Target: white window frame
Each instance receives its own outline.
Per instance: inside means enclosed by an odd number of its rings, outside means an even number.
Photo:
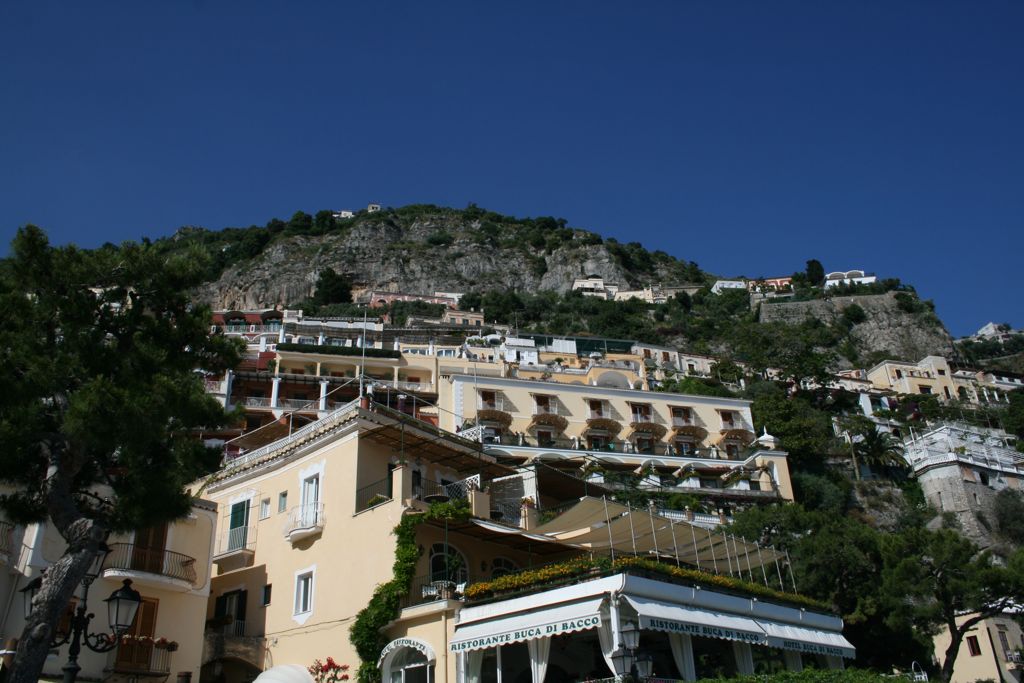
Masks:
[[[309,567],[295,571],[294,577],[293,600],[293,614],[292,619],[297,623],[302,625],[312,616],[314,609],[316,564]],[[309,581],[308,586],[307,603],[305,611],[299,611],[300,605],[300,587],[303,581],[307,576]]]
[[[278,497],[278,504],[277,511],[279,514],[287,511],[288,490],[283,491],[279,492]]]
[[[259,519],[261,520],[269,518],[271,514],[271,499],[268,497],[260,500]]]

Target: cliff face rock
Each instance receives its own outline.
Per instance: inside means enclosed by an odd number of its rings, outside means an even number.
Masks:
[[[350,229],[318,236],[296,236],[275,241],[256,257],[227,268],[218,279],[199,289],[198,297],[217,309],[266,307],[297,302],[313,294],[320,271],[328,267],[348,276],[354,284],[354,295],[373,289],[428,294],[435,291],[548,290],[563,292],[570,289],[574,278],[593,273],[620,285],[673,282],[669,266],[658,265],[646,278],[624,270],[605,244],[569,239],[553,250],[532,247],[523,243],[510,244],[509,232],[501,236],[501,245],[479,239],[479,222],[467,222],[451,217],[419,219],[406,224],[393,220],[372,220],[356,222]]]
[[[796,324],[808,318],[815,318],[830,324],[839,320],[845,308],[855,304],[864,310],[867,319],[851,328],[851,338],[863,357],[882,355],[894,359],[915,361],[932,354],[950,357],[953,353],[952,336],[932,313],[909,313],[901,308],[895,291],[887,294],[846,297],[800,302],[762,304],[759,318],[761,322],[780,322]],[[852,366],[843,358],[843,368]]]

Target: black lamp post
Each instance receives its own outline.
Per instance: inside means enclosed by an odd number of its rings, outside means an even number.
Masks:
[[[633,681],[642,681],[652,676],[653,662],[651,655],[647,652],[638,652],[639,645],[640,629],[634,621],[628,621],[623,624],[620,633],[622,644],[611,656],[616,676],[620,678],[627,678]]]
[[[132,580],[128,579],[106,599],[111,634],[103,633],[89,633],[88,627],[95,615],[88,612],[87,600],[90,585],[99,575],[103,561],[109,549],[99,553],[82,581],[83,590],[82,599],[70,621],[70,630],[64,634],[55,634],[50,647],[59,647],[70,642],[67,662],[62,669],[64,683],[74,683],[81,668],[77,661],[83,644],[94,652],[105,653],[116,647],[119,637],[131,628],[141,601],[141,595],[131,587]],[[31,615],[33,600],[42,583],[41,577],[36,577],[21,591],[24,597],[26,618]]]

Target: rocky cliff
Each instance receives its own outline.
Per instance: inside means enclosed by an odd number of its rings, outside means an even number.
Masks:
[[[953,342],[951,336],[938,318],[923,304],[915,299],[908,305],[906,297],[901,303],[898,291],[879,295],[837,297],[829,299],[799,302],[762,304],[759,319],[762,323],[775,321],[794,324],[811,317],[830,324],[840,321],[846,308],[856,305],[863,309],[865,316],[863,321],[853,325],[850,335],[862,358],[890,358],[916,361],[927,355],[934,354],[949,357],[953,356]],[[850,367],[850,362],[843,360],[844,367]]]
[[[620,285],[642,286],[650,283],[677,284],[699,269],[659,252],[653,257],[637,245],[621,245],[584,231],[561,228],[542,232],[527,224],[468,218],[461,212],[440,210],[410,218],[388,213],[365,215],[323,235],[278,236],[254,257],[230,265],[198,294],[215,308],[257,308],[297,302],[312,294],[319,272],[328,267],[351,278],[356,295],[371,289],[417,293],[440,291],[541,290],[568,291],[576,277],[593,273]],[[628,261],[631,253],[648,255],[639,264]]]

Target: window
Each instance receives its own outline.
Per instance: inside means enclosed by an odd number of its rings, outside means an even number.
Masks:
[[[545,430],[537,430],[536,432],[537,446],[544,448],[554,446],[554,439],[553,432]]]
[[[514,573],[519,570],[518,565],[511,560],[503,557],[496,557],[492,563],[492,571],[491,576],[492,580],[508,574]]]
[[[732,428],[734,425],[734,416],[732,411],[722,411],[721,416],[723,427],[728,428]]]
[[[903,375],[902,371],[896,368],[895,373],[895,378],[898,379],[902,379]]]
[[[683,426],[691,424],[691,410],[686,407],[675,406],[671,408],[672,413],[673,425],[678,426]]]
[[[634,422],[649,422],[651,419],[651,406],[648,404],[631,404],[632,420]]]
[[[979,642],[977,636],[967,636],[967,641],[969,652],[972,657],[976,656],[980,656],[981,652]]]
[[[270,516],[271,502],[270,498],[263,498],[260,503],[260,508],[259,519],[265,519]]]
[[[939,376],[944,376],[946,375],[946,371],[943,369],[938,369],[937,372]]]
[[[272,591],[272,584],[267,584],[263,586],[262,593],[262,597],[261,602],[262,606],[266,606],[270,605],[271,601]]]
[[[998,636],[1004,653],[1009,653],[1011,648],[1010,647],[1007,636],[1005,630],[1002,630],[1003,627],[999,626]]]
[[[497,407],[496,392],[492,391],[480,391],[480,396],[481,408],[488,409],[494,409]]]
[[[551,397],[546,395],[535,395],[536,409],[536,414],[540,415],[547,414],[553,414],[554,412]]]
[[[298,615],[310,613],[312,609],[313,589],[313,571],[308,571],[297,576],[296,580],[295,595],[294,614]]]
[[[919,385],[919,393],[925,395],[930,395],[932,392],[931,387],[924,385]]]
[[[283,491],[279,493],[278,500],[278,513],[286,511],[287,507],[287,491]]]
[[[431,545],[429,563],[431,581],[449,581],[455,583],[465,583],[468,579],[468,566],[464,556],[454,546],[440,543]]]
[[[590,414],[590,418],[598,418],[603,417],[603,401],[599,400],[589,400],[588,402]]]
[[[683,456],[691,456],[696,455],[696,447],[693,441],[685,439],[676,439],[675,444],[678,455]]]

